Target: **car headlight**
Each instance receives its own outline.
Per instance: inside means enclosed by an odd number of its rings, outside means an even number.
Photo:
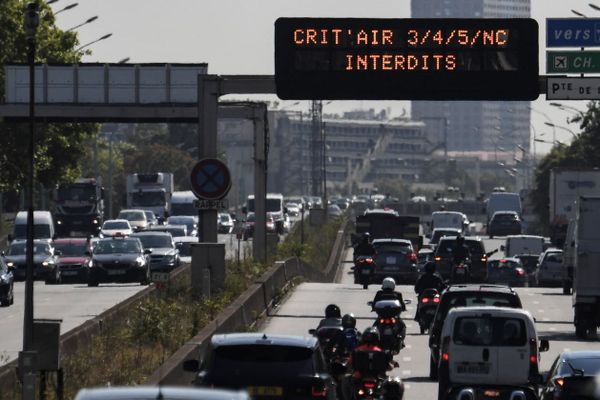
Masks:
[[[44,267],[48,267],[50,265],[49,261],[44,261],[43,263],[42,261],[42,266]]]
[[[135,266],[139,267],[143,267],[145,265],[145,261],[144,258],[138,257],[135,262]]]
[[[7,266],[10,267],[14,267],[14,262],[7,262]]]
[[[95,219],[91,222],[95,225],[98,224],[98,220],[96,219]]]

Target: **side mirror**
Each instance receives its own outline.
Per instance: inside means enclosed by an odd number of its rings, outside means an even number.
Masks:
[[[504,245],[501,245],[500,248],[501,251],[505,251],[505,249],[506,249]]]
[[[200,364],[198,360],[194,359],[189,359],[191,360],[185,360],[183,364],[183,370],[189,372],[198,372],[200,367]]]
[[[288,208],[286,207],[284,207],[284,213],[287,214],[288,212]]]
[[[372,301],[368,301],[367,304],[369,306],[373,306],[373,302]]]
[[[412,304],[412,300],[410,299],[406,299],[405,301],[404,299],[404,304]]]
[[[435,337],[431,336],[429,339],[429,347],[433,349],[437,349],[438,345],[437,340],[436,341]]]
[[[316,335],[316,331],[317,333],[316,329],[309,329],[308,333],[312,335]]]
[[[55,256],[60,256],[62,255],[62,251],[60,250],[55,250],[54,253]]]
[[[549,350],[549,341],[546,339],[542,339],[540,340],[540,344],[539,351],[541,352],[545,352]]]
[[[144,251],[144,255],[145,254],[147,255],[152,254],[152,249],[145,249]]]

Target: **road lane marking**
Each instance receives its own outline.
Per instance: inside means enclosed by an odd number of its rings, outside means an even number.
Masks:
[[[403,370],[402,373],[402,375],[410,375],[411,371],[412,370]]]
[[[403,357],[403,361],[408,362],[409,362],[413,359],[411,357],[407,356],[408,357]]]
[[[537,305],[541,303],[538,301],[533,301],[533,304]]]
[[[552,331],[556,331],[556,328],[554,327],[550,327],[549,330]]]
[[[538,311],[539,313],[543,313],[546,312],[542,309],[539,309]]]
[[[411,386],[412,385],[408,384],[403,385],[405,386],[405,390],[407,390],[411,388]]]

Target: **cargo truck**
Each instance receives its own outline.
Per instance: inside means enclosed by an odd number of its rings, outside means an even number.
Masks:
[[[171,200],[174,189],[173,178],[173,173],[157,172],[155,173],[134,173],[127,176],[126,184],[127,194],[127,208],[153,211],[157,217],[168,217],[171,204]]]
[[[93,178],[78,178],[73,183],[60,185],[54,192],[54,200],[53,211],[57,235],[61,237],[70,236],[84,236],[97,235],[99,232],[104,220],[104,192],[100,180]]]
[[[572,303],[574,310],[574,322],[576,334],[580,339],[595,335],[600,324],[600,228],[600,197],[582,197],[577,200],[576,207],[576,214],[573,231],[573,242],[566,244],[573,247],[574,264],[573,275],[573,286]]]

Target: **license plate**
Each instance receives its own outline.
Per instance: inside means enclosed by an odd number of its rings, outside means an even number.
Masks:
[[[71,231],[71,235],[69,236],[73,237],[86,236],[84,232],[82,231]]]
[[[457,364],[456,369],[457,373],[462,374],[490,374],[490,365],[488,364],[480,363],[476,364],[470,363],[468,364]]]
[[[61,271],[61,275],[66,276],[72,276],[77,275],[77,271]]]
[[[389,256],[387,257],[386,258],[386,264],[395,264],[396,262],[396,257],[394,256]]]
[[[383,268],[383,269],[387,271],[392,271],[397,270],[399,269],[395,266],[387,266]]]
[[[393,334],[393,330],[390,328],[386,328],[383,330],[383,334],[386,335],[391,335]]]
[[[429,308],[425,310],[425,314],[430,315],[435,315],[436,311],[436,309],[434,308]]]
[[[109,270],[107,271],[108,275],[123,275],[127,272],[124,270]]]
[[[457,269],[455,272],[457,273],[455,274],[461,275],[465,274],[465,270],[461,268]]]
[[[283,396],[283,387],[267,386],[249,386],[248,391],[249,395],[254,396]]]
[[[361,273],[363,275],[370,275],[371,271],[369,270],[362,270]]]

